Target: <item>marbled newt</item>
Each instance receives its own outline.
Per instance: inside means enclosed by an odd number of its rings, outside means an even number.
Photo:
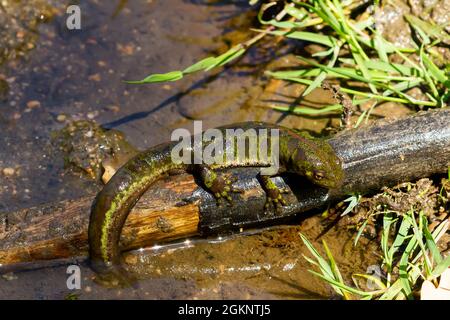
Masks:
[[[128,276],[121,266],[120,259],[119,240],[124,223],[130,211],[141,196],[154,182],[170,172],[182,170],[193,174],[203,182],[203,187],[210,192],[218,199],[226,199],[231,200],[230,193],[234,191],[230,180],[221,173],[216,171],[236,167],[268,167],[274,164],[272,157],[265,157],[248,152],[244,155],[228,157],[223,152],[218,163],[208,165],[204,163],[196,164],[181,163],[172,159],[172,151],[177,142],[172,142],[153,147],[139,154],[122,166],[98,194],[92,206],[89,228],[90,262],[100,281],[106,285],[113,286],[129,284]],[[240,129],[244,130],[253,129],[258,132],[265,130],[278,129],[278,156],[279,172],[289,172],[304,176],[314,184],[327,188],[336,188],[343,182],[343,172],[341,162],[330,145],[324,140],[315,138],[295,130],[271,124],[256,122],[247,122],[217,128],[226,136],[226,129]],[[283,191],[278,189],[272,181],[269,176],[259,174],[258,179],[267,195],[267,203],[281,206],[285,204],[282,195]],[[188,150],[182,150],[188,152],[193,160],[197,143],[204,138],[194,140],[194,136],[190,138],[192,142]],[[237,149],[237,137],[231,144],[232,148]],[[201,147],[204,151],[209,143],[202,143]],[[272,140],[272,135],[267,134],[264,138]]]

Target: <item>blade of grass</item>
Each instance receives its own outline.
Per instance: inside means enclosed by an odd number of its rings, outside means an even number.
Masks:
[[[423,241],[423,234],[422,230],[423,228],[418,226],[416,221],[414,218],[414,211],[411,211],[412,219],[411,217],[413,232],[414,230],[414,237],[416,238],[418,245],[422,252],[424,259],[425,274],[427,275],[431,273],[432,265],[427,253],[426,247]],[[423,215],[423,211],[419,212],[419,222],[422,226],[423,222],[422,215],[423,217]]]
[[[354,294],[365,297],[371,297],[374,295],[376,295],[381,293],[381,291],[377,291],[367,292],[359,290],[356,289],[346,285],[339,282],[334,279],[326,277],[323,275],[314,271],[310,270],[307,271],[310,272],[310,273],[329,283],[331,285],[336,287],[341,290]]]
[[[187,74],[197,72],[205,69],[215,64],[216,62],[216,57],[208,57],[204,59],[203,59],[192,65],[184,70],[183,69],[183,74]]]
[[[435,263],[439,264],[443,259],[431,233],[428,228],[428,223],[427,219],[424,215],[422,218],[423,222],[423,233],[425,237],[427,247],[431,254],[432,258],[433,258]]]
[[[408,234],[411,227],[411,226],[410,222],[406,219],[402,219],[399,229],[397,232],[396,237],[388,252],[388,254],[390,257],[391,261],[393,261],[394,254],[395,254],[407,239],[411,238],[411,235]]]
[[[449,41],[450,37],[441,26],[432,24],[412,15],[405,15],[405,18],[407,21],[422,37],[426,38],[430,37],[444,41]]]
[[[302,61],[321,69],[321,70],[329,72],[333,72],[342,75],[346,77],[352,78],[359,81],[367,83],[371,80],[367,79],[363,76],[358,75],[356,71],[349,68],[332,68],[321,64],[309,59],[305,58],[301,56],[296,56]]]
[[[375,45],[375,47],[379,57],[383,62],[388,63],[389,59],[388,58],[387,51],[385,45],[385,43],[382,38],[379,32],[377,31],[376,30],[374,39]]]
[[[432,276],[435,277],[435,278],[440,276],[446,269],[450,267],[450,255],[444,259],[433,269]]]
[[[341,92],[346,92],[344,93],[352,94],[358,96],[365,97],[387,101],[403,103],[421,104],[429,106],[436,106],[436,102],[431,102],[414,100],[410,101],[411,100],[394,97],[387,96],[377,95],[370,93],[343,87],[340,87]],[[299,78],[279,77],[275,77],[278,79],[295,82],[308,85],[312,83],[312,80],[305,79]]]
[[[320,269],[324,272],[324,274],[330,277],[333,277],[333,273],[330,266],[329,265],[326,261],[315,248],[311,243],[303,234],[299,233],[300,236],[303,242],[307,248],[317,261],[319,264]]]
[[[377,285],[380,289],[381,290],[386,290],[387,288],[381,280],[377,277],[372,275],[364,274],[353,274],[353,276],[358,277],[364,278],[364,279],[372,281],[377,284]]]
[[[400,259],[399,266],[399,278],[400,284],[405,295],[408,299],[412,299],[412,290],[410,284],[408,272],[408,266],[409,258],[413,251],[417,246],[417,241],[416,237],[412,237],[409,242],[402,255]],[[408,221],[410,225],[412,225],[411,221],[410,217],[405,215],[403,219]]]
[[[422,28],[424,21],[422,21],[419,19],[410,15],[406,15],[404,16],[408,23],[410,24],[420,37],[423,43],[427,45],[430,44],[431,41],[427,34]]]
[[[422,54],[421,57],[422,60],[426,69],[429,70],[430,75],[437,81],[443,84],[448,88],[450,89],[450,77],[447,77],[444,72],[437,67],[430,58],[426,54]]]
[[[304,107],[297,107],[293,108],[289,106],[270,106],[270,109],[271,108],[278,111],[289,112],[299,115],[316,115],[328,113],[338,111],[342,111],[342,106],[339,104],[335,104],[333,105],[327,106],[319,109]]]
[[[327,74],[323,69],[320,73],[311,84],[307,88],[303,93],[302,96],[305,96],[309,94],[315,89],[321,85],[322,81],[326,78]],[[328,68],[332,68],[336,62],[339,55],[340,50],[340,46],[336,46],[333,51],[333,55],[331,59],[327,65]]]
[[[354,241],[354,246],[356,246],[366,226],[369,220],[370,219],[366,219],[362,225],[359,229]]]
[[[205,68],[205,71],[208,71],[216,67],[222,66],[227,63],[235,59],[243,54],[246,50],[240,46],[235,46],[223,54],[215,58],[215,59],[214,63],[210,65]]]
[[[377,60],[367,60],[369,61],[365,61],[365,63],[366,67],[370,69],[374,69],[387,72],[391,72],[395,74],[400,74],[406,76],[423,76],[423,75],[420,70],[403,65],[394,63],[390,63]]]
[[[163,74],[153,74],[147,77],[142,80],[132,81],[125,81],[126,83],[131,84],[141,84],[154,83],[171,81],[175,81],[179,80],[183,78],[183,73],[180,71],[174,71]]]
[[[334,47],[338,44],[338,40],[335,37],[315,33],[303,31],[290,31],[274,30],[267,33],[274,35],[280,36],[284,36],[288,38],[306,41],[321,44],[330,47]]]
[[[391,230],[391,226],[395,224],[396,220],[397,219],[394,219],[391,213],[385,213],[383,217],[383,228],[381,238],[381,246],[383,254],[384,259],[384,263],[387,265],[389,272],[388,270],[389,273],[392,267],[392,262],[391,258],[389,254],[389,235]]]
[[[307,248],[313,256],[317,261],[318,264],[314,263],[321,271],[325,277],[325,278],[329,278],[332,279],[333,277],[333,272],[330,265],[329,264],[320,254],[315,248],[303,234],[299,233],[300,236],[303,242]],[[341,293],[338,287],[332,286],[335,291],[340,294],[343,295],[342,291]]]
[[[330,250],[325,241],[323,239],[322,243],[329,261],[331,270],[332,270],[335,279],[340,283],[344,284],[344,281],[338,267],[337,266],[334,258]],[[347,300],[351,300],[351,296],[345,291],[343,291],[344,298]]]
[[[424,49],[423,44],[420,49],[420,54],[419,52],[420,60],[420,65],[424,73],[424,76],[427,83],[431,90],[434,97],[438,97],[439,95],[438,91],[432,79],[432,77],[430,73],[426,67],[424,65]]]

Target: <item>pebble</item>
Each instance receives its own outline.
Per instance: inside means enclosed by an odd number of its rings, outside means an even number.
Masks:
[[[127,55],[129,56],[134,54],[135,48],[132,44],[126,44],[124,45],[119,43],[117,46],[118,51],[123,55]]]
[[[62,122],[66,121],[67,118],[66,115],[61,114],[59,115],[58,115],[56,119],[58,122]]]
[[[5,274],[4,275],[3,273],[2,278],[8,281],[12,281],[18,279],[18,278],[14,273],[10,272]]]
[[[87,112],[87,118],[91,120],[95,118],[96,116],[97,115],[93,112],[89,112],[88,114]]]
[[[119,112],[120,111],[120,107],[115,105],[110,105],[112,106],[108,106],[107,109],[115,113]]]
[[[15,173],[15,169],[11,168],[4,168],[2,171],[5,176],[13,176]]]
[[[31,109],[38,108],[42,105],[41,104],[39,101],[35,100],[30,100],[32,101],[27,102],[27,108]]]
[[[87,78],[91,81],[100,82],[101,80],[101,75],[98,73],[91,75]]]
[[[16,33],[16,37],[19,39],[23,39],[25,36],[25,32],[23,31],[19,31]]]

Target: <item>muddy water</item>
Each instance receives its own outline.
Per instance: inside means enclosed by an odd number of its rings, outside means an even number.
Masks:
[[[51,266],[35,266],[35,270],[18,272],[7,274],[0,280],[0,297],[4,299],[16,298],[37,299],[104,299],[279,299],[337,299],[341,298],[329,287],[308,271],[316,269],[305,260],[304,256],[312,257],[299,238],[299,231],[308,238],[323,256],[325,256],[321,241],[326,241],[347,284],[352,285],[351,276],[355,273],[366,273],[369,267],[377,265],[379,258],[378,243],[363,238],[355,248],[353,244],[354,237],[346,231],[340,231],[336,228],[327,229],[329,222],[325,223],[322,218],[314,216],[292,225],[257,231],[252,234],[237,235],[224,238],[206,239],[190,239],[186,241],[134,251],[125,254],[125,266],[134,276],[141,279],[135,288],[119,289],[112,290],[103,288],[92,281],[93,275],[84,260],[56,263]],[[81,290],[69,290],[66,285],[67,277],[66,271],[69,264],[75,264],[81,267]],[[364,288],[367,283],[363,282],[358,283]]]
[[[166,249],[162,251],[157,248],[151,248],[142,252],[134,252],[126,257],[126,261],[134,266],[129,269],[138,274],[147,276],[172,275],[176,278],[189,279],[194,279],[202,286],[206,288],[215,287],[219,283],[242,283],[278,298],[297,299],[326,299],[339,297],[329,287],[308,271],[315,269],[304,259],[304,255],[311,257],[310,253],[305,247],[299,236],[300,232],[309,238],[324,256],[321,241],[326,241],[336,258],[340,269],[346,279],[350,280],[353,273],[365,273],[368,267],[377,263],[377,245],[364,240],[355,249],[352,237],[345,231],[341,232],[334,228],[324,233],[326,224],[317,217],[312,217],[294,226],[278,227],[258,232],[252,235],[237,235],[226,239],[202,240],[185,242],[180,249]],[[152,250],[155,255],[148,254]]]
[[[129,79],[140,79],[151,73],[182,69],[202,57],[225,51],[231,44],[250,36],[247,31],[248,17],[247,1],[185,1],[179,0],[81,1],[82,31],[70,31],[65,28],[65,8],[68,1],[35,0],[14,2],[4,0],[0,9],[2,44],[0,71],[0,210],[6,212],[47,202],[73,198],[99,190],[100,186],[88,178],[65,169],[63,155],[57,152],[50,142],[53,132],[62,128],[70,121],[83,119],[94,120],[106,127],[121,130],[136,147],[145,148],[168,140],[173,129],[181,127],[191,128],[194,120],[203,120],[205,128],[246,120],[261,120],[321,132],[332,122],[329,116],[313,118],[288,116],[269,110],[268,105],[294,102],[303,88],[264,79],[261,69],[275,56],[284,66],[297,63],[291,54],[298,48],[289,43],[282,45],[276,53],[268,49],[271,42],[262,45],[262,49],[254,49],[236,65],[221,72],[195,75],[177,82],[162,85],[130,86],[122,81]],[[83,260],[70,262],[80,264],[82,273],[82,289],[73,291],[67,289],[67,262],[50,266],[34,266],[34,270],[4,275],[0,278],[0,298],[62,299],[70,298],[332,298],[335,294],[307,271],[309,267],[301,255],[306,252],[297,234],[300,230],[313,240],[323,228],[320,218],[312,218],[296,226],[236,238],[223,242],[196,242],[186,248],[139,252],[129,255],[130,269],[142,278],[139,289],[107,290],[92,282],[92,274]],[[325,237],[347,277],[354,271],[363,271],[377,257],[368,243],[354,252],[349,234],[332,229]],[[330,102],[329,93],[319,92],[301,103],[311,107]]]

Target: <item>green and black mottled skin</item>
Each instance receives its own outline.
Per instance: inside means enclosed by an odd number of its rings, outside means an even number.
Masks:
[[[224,156],[221,164],[210,165],[174,163],[171,156],[172,148],[179,142],[172,142],[151,148],[137,155],[120,168],[97,196],[93,204],[90,218],[89,233],[90,256],[91,266],[98,275],[98,280],[108,286],[122,286],[130,284],[130,280],[121,266],[120,260],[119,241],[123,226],[130,211],[141,196],[154,182],[170,172],[183,170],[197,176],[203,183],[205,188],[211,192],[218,200],[231,200],[230,193],[234,191],[230,181],[214,170],[238,167],[267,167],[271,165],[272,158],[246,155],[229,160]],[[340,160],[327,142],[284,127],[258,122],[246,122],[218,128],[225,135],[225,129],[256,129],[264,129],[268,132],[272,129],[279,129],[279,172],[289,172],[307,177],[314,184],[327,188],[336,188],[343,182],[343,172]],[[283,191],[278,189],[268,176],[259,175],[259,180],[267,195],[267,204],[281,205],[285,204],[282,195]],[[187,151],[193,155],[195,141],[193,137],[191,147]],[[272,139],[270,132],[265,138]],[[203,143],[203,149],[208,144]]]

